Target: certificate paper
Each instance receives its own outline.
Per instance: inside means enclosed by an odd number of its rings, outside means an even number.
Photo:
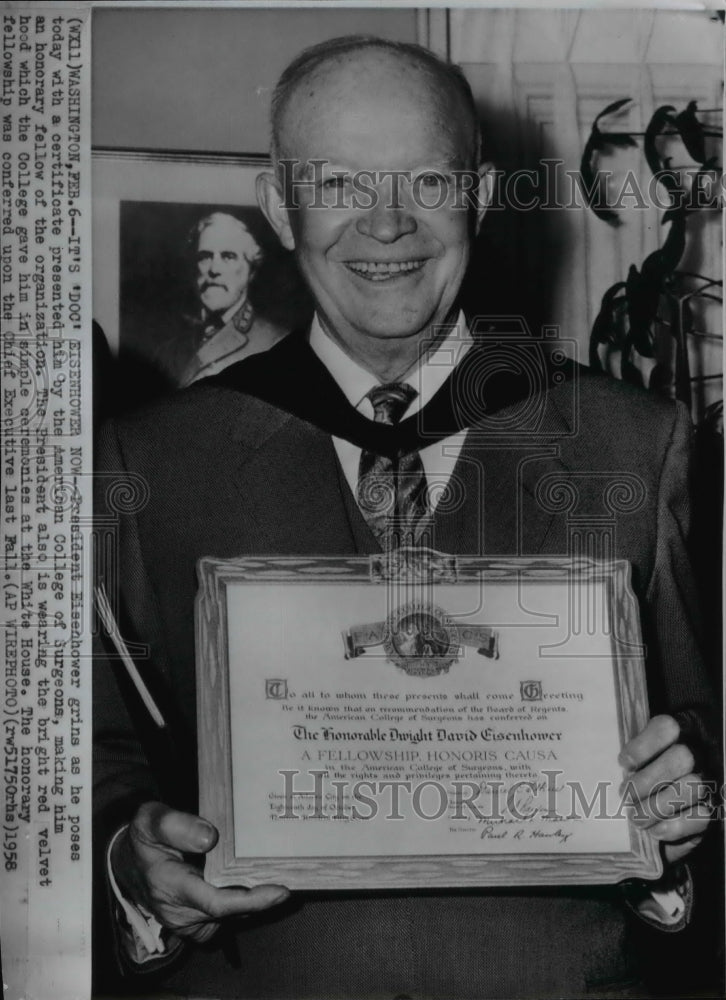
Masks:
[[[448,557],[427,551],[393,567],[380,557],[350,559],[202,561],[198,613],[202,812],[223,831],[206,875],[220,885],[276,880],[300,888],[434,884],[447,885],[597,882],[659,873],[659,861],[651,839],[634,828],[618,751],[647,717],[635,602],[627,585],[627,565],[527,559],[504,561]]]

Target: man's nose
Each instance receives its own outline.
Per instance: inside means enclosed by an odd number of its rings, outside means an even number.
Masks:
[[[386,201],[383,196],[379,196],[377,203],[369,209],[363,211],[357,221],[357,229],[362,235],[369,236],[383,243],[391,243],[406,235],[410,235],[416,231],[417,227],[416,219],[409,209],[400,203],[391,203]]]
[[[221,258],[214,256],[209,259],[209,275],[218,275],[221,270]]]

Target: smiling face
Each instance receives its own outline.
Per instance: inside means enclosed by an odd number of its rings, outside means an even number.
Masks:
[[[195,258],[196,262],[196,284],[200,300],[205,308],[212,313],[222,313],[244,298],[251,273],[251,263],[255,261],[259,253],[259,247],[244,225],[229,215],[219,213],[212,216],[210,222],[202,230],[199,236]]]
[[[469,258],[471,219],[458,193],[451,173],[473,167],[467,160],[471,143],[460,108],[444,87],[417,63],[370,48],[321,66],[299,85],[282,117],[283,157],[299,161],[286,194],[293,207],[286,211],[286,224],[277,227],[283,243],[294,252],[327,330],[358,358],[397,347],[395,342],[417,341],[450,316]]]

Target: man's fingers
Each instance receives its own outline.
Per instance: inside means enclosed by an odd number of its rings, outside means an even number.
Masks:
[[[119,884],[128,898],[147,907],[163,925],[182,937],[203,943],[211,938],[223,918],[250,914],[278,904],[289,897],[289,891],[280,885],[264,885],[249,890],[238,888],[216,888],[207,883],[199,869],[184,859],[184,853],[200,853],[210,849],[219,837],[213,825],[199,817],[170,809],[160,803],[146,803],[140,807],[131,825],[117,840],[112,859],[113,869]]]
[[[709,817],[712,812],[711,798],[714,786],[698,775],[692,773],[659,789],[641,802],[633,821],[643,828],[649,828],[661,821],[669,819],[694,806],[698,806],[700,813],[703,817]]]
[[[204,881],[201,875],[185,884],[185,904],[208,915],[215,920],[221,920],[228,917],[241,916],[264,910],[281,903],[289,897],[289,891],[281,885],[261,885],[248,890],[240,888],[217,888]]]
[[[218,832],[212,824],[198,816],[171,809],[161,803],[150,802],[141,806],[136,815],[132,827],[135,838],[150,846],[161,846],[185,853],[207,853],[218,841]]]
[[[622,766],[630,772],[623,785],[624,793],[631,798],[636,810],[634,820],[664,845],[663,853],[669,863],[675,862],[690,853],[703,837],[708,827],[712,812],[710,785],[694,774],[695,761],[693,752],[681,741],[681,727],[674,717],[664,715],[653,717],[641,732],[626,744],[619,757]]]
[[[649,829],[649,833],[656,839],[664,842],[671,843],[679,841],[693,841],[702,837],[708,829],[709,817],[703,815],[703,811],[697,807],[693,807],[669,819],[661,821]]]
[[[211,921],[187,929],[183,936],[194,941],[198,944],[203,944],[208,942],[213,936],[219,928],[219,923],[215,921]]]
[[[628,742],[623,748],[619,756],[619,760],[623,767],[629,770],[637,770],[678,741],[680,734],[680,728],[677,721],[672,716],[660,715],[652,718],[641,732]]]
[[[221,920],[227,917],[242,916],[265,909],[283,901],[289,896],[288,890],[278,885],[266,885],[249,890],[233,888],[215,888],[205,881],[201,872],[191,864],[168,857],[156,865],[148,885],[146,904],[162,924],[182,936],[202,943],[212,936]]]
[[[694,765],[694,757],[689,748],[682,744],[676,744],[670,746],[647,765],[629,775],[626,780],[626,788],[644,803],[654,792],[660,792],[660,787],[683,778],[691,773]]]

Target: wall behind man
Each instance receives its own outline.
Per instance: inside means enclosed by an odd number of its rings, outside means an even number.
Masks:
[[[368,33],[399,41],[416,42],[416,11],[412,9],[245,9],[95,9],[93,13],[93,96],[92,141],[95,146],[236,153],[262,153],[268,149],[268,115],[271,90],[284,66],[305,47],[338,35]]]
[[[632,9],[511,9],[460,8],[450,10],[446,28],[447,54],[466,71],[484,124],[485,154],[503,172],[501,190],[509,191],[485,220],[477,255],[470,273],[470,284],[485,287],[480,298],[484,311],[524,314],[532,326],[553,325],[578,344],[579,358],[587,363],[589,335],[605,292],[666,241],[669,228],[651,197],[625,196],[618,214],[619,225],[608,225],[586,208],[565,177],[578,177],[581,157],[595,117],[611,102],[631,98],[620,113],[600,122],[603,131],[643,132],[656,108],[670,104],[680,111],[695,100],[707,126],[721,127],[720,109],[723,101],[723,23],[712,10]],[[692,385],[695,418],[721,396],[721,307],[718,301],[701,297],[689,300],[697,333],[689,338],[691,374],[703,378]],[[689,239],[679,269],[705,276],[699,284],[721,277],[721,220],[718,208],[689,219]],[[612,174],[607,193],[614,201],[633,179],[640,191],[648,192],[651,179],[639,137],[634,147],[606,149],[599,159],[599,168]],[[671,156],[671,168],[696,167],[678,136],[658,142],[663,156]],[[537,183],[523,176],[517,186],[505,187],[516,173],[528,169],[539,180],[538,199],[532,197]],[[619,370],[619,357],[611,358],[613,372]],[[560,174],[557,186],[543,179]]]

